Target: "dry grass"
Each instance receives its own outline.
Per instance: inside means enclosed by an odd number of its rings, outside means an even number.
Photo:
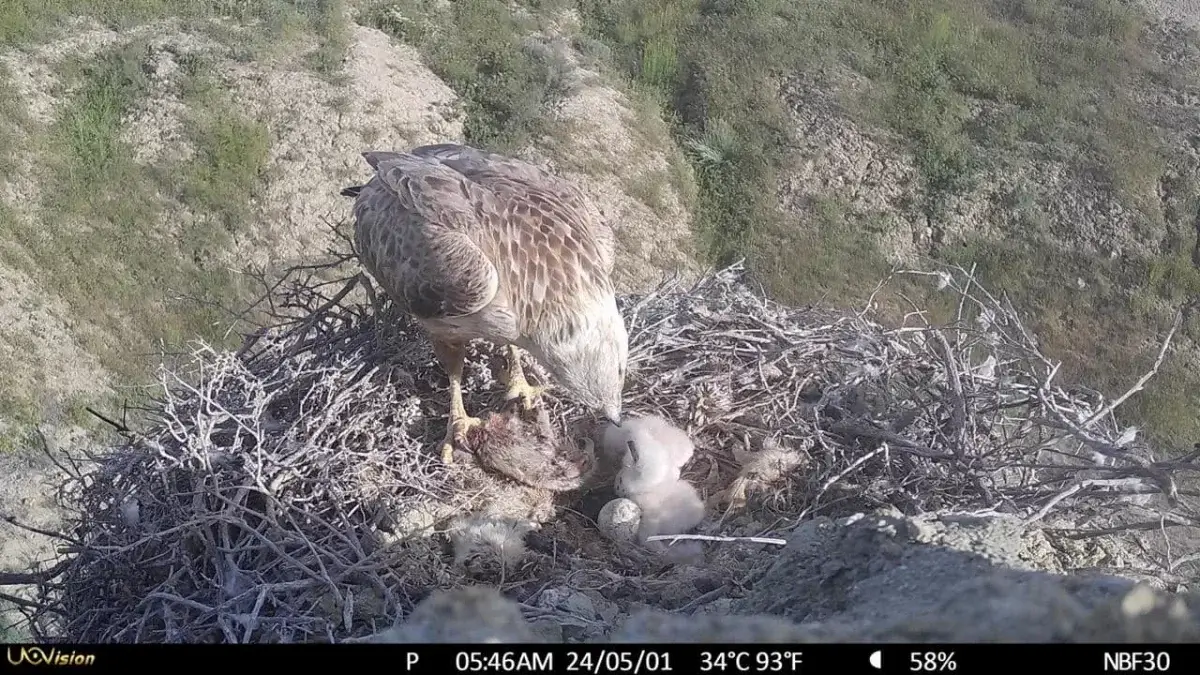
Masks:
[[[517,568],[503,571],[498,583],[519,602],[551,584],[590,584],[608,595],[659,603],[671,581],[660,562],[602,540],[572,494],[558,496],[558,513],[518,516],[521,505],[535,511],[538,496],[466,463],[447,467],[435,459],[446,411],[444,381],[423,338],[384,298],[353,292],[363,279],[354,266],[300,269],[275,285],[262,303],[273,320],[234,354],[197,346],[193,370],[163,370],[161,399],[143,430],[123,429],[126,442],[99,455],[72,460],[61,497],[73,516],[62,538],[64,557],[49,572],[0,580],[0,584],[38,580],[38,599],[26,607],[38,638],[108,642],[253,642],[338,641],[386,628],[432,588],[463,584],[473,573],[459,568],[442,542],[450,516],[467,511],[535,520],[542,528]],[[1140,442],[1125,443],[1113,412],[1121,402],[1055,385],[1056,364],[1043,357],[1006,303],[987,294],[959,270],[930,275],[987,321],[884,330],[868,313],[846,315],[792,310],[768,300],[734,267],[707,276],[692,288],[667,281],[651,294],[621,298],[632,341],[627,406],[633,412],[662,414],[688,427],[697,451],[685,474],[705,493],[732,510],[701,527],[706,535],[769,535],[811,515],[844,515],[886,505],[911,513],[956,511],[1009,513],[1034,522],[1086,508],[1092,527],[1197,526],[1196,493],[1178,487],[1174,477],[1198,470],[1194,457],[1161,462]],[[492,404],[499,388],[475,359],[468,371],[467,404],[474,413]],[[717,540],[708,565],[734,580],[764,556],[728,556],[740,544]],[[577,432],[586,414],[570,402],[547,398],[554,422]],[[1099,529],[1074,531],[1073,536],[1112,535]]]

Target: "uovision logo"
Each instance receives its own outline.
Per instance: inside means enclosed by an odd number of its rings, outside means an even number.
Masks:
[[[56,648],[44,649],[36,646],[30,647],[7,647],[7,661],[14,666],[28,665],[33,666],[89,666],[95,664],[95,654],[84,654],[74,651],[63,651]]]

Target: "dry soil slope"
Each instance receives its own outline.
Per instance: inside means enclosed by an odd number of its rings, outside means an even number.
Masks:
[[[1163,71],[1131,81],[1127,104],[1145,120],[1147,136],[1162,144],[1162,166],[1129,167],[1132,198],[1076,162],[1068,140],[1056,137],[987,147],[971,185],[949,196],[937,217],[929,217],[925,198],[936,192],[910,145],[893,132],[847,111],[862,96],[879,96],[880,85],[844,64],[790,78],[781,89],[793,133],[779,187],[779,206],[796,229],[817,231],[831,226],[830,208],[837,223],[874,243],[883,263],[918,268],[924,255],[969,264],[976,261],[989,286],[1009,290],[1054,357],[1066,360],[1065,372],[1107,392],[1126,388],[1148,365],[1180,299],[1160,290],[1179,278],[1194,277],[1196,231],[1196,199],[1200,176],[1200,148],[1197,144],[1200,59],[1191,31],[1200,25],[1200,4],[1189,0],[1147,0],[1150,22],[1143,36],[1143,57]],[[1138,423],[1162,433],[1161,439],[1187,449],[1194,430],[1194,365],[1200,358],[1194,321],[1183,330],[1161,378],[1125,409],[1139,415]],[[977,131],[1001,128],[1002,120],[1020,112],[1015,104],[967,96],[964,127]],[[1130,113],[1124,121],[1140,128],[1144,123]],[[873,282],[865,278],[861,287],[869,291]]]

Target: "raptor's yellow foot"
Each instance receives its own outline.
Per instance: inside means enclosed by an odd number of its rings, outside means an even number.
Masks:
[[[444,464],[454,464],[454,449],[464,444],[466,435],[471,430],[483,424],[483,419],[464,415],[450,418],[445,438],[441,447],[441,459]]]
[[[533,410],[539,397],[548,389],[546,386],[536,386],[530,384],[522,378],[516,382],[509,385],[505,395],[505,401],[510,401],[520,398],[523,409],[527,412]]]
[[[518,349],[510,345],[507,349],[508,366],[502,377],[503,383],[508,387],[505,396],[506,402],[520,398],[524,411],[528,412],[533,409],[538,399],[549,387],[540,385],[536,386],[529,384],[525,376]]]

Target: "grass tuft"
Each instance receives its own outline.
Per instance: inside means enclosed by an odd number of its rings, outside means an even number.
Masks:
[[[552,55],[529,43],[526,38],[537,27],[532,17],[501,0],[465,0],[448,4],[431,0],[399,0],[374,4],[365,15],[367,23],[418,48],[433,71],[455,90],[461,99],[465,114],[464,135],[468,143],[498,151],[517,151],[546,130],[546,110],[566,93],[562,64]]]

